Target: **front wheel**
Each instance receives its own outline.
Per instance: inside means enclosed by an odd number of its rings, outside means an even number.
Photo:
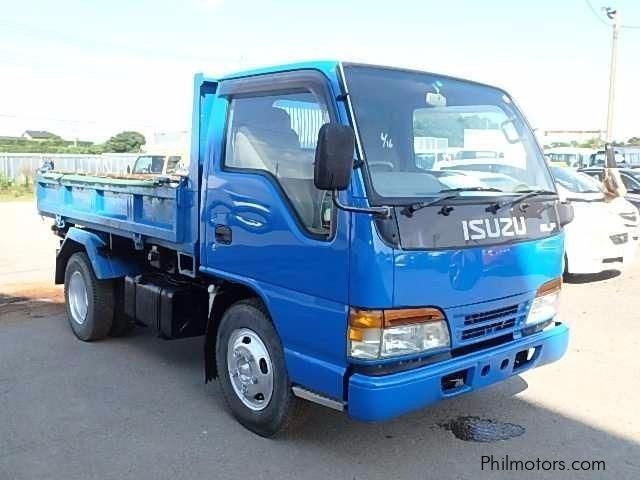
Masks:
[[[286,370],[282,345],[268,314],[261,302],[253,299],[237,302],[227,309],[222,318],[216,341],[216,363],[224,396],[235,418],[245,427],[261,436],[270,437],[287,427],[292,419],[298,412],[300,401],[293,396],[290,381]]]
[[[67,316],[72,330],[76,337],[84,341],[92,341],[101,339],[107,336],[112,326],[114,314],[114,291],[112,282],[108,280],[99,280],[95,275],[87,255],[83,252],[73,253],[69,259],[66,267],[64,288]]]
[[[563,258],[563,281],[567,281],[570,282],[574,277],[574,276],[569,270],[569,266],[568,257],[565,252],[565,254]]]

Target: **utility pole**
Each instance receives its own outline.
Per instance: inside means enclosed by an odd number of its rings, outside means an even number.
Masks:
[[[614,119],[615,90],[617,61],[617,44],[619,32],[619,16],[617,10],[610,7],[604,7],[604,11],[607,16],[612,22],[612,40],[610,66],[609,88],[606,130],[606,143],[611,144],[614,139],[613,135]]]
[[[605,7],[604,11],[607,16],[612,22],[612,41],[610,67],[609,92],[608,101],[606,141],[605,146],[605,159],[603,175],[603,186],[609,200],[613,199],[617,197],[622,197],[626,194],[626,190],[621,178],[617,165],[613,143],[614,137],[613,133],[614,121],[615,85],[617,61],[617,44],[619,32],[619,16],[617,10],[610,7]]]

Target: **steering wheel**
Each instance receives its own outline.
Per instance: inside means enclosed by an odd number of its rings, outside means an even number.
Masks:
[[[370,161],[372,162],[368,162],[368,165],[371,170],[391,172],[395,170],[395,166],[394,163],[387,161]]]

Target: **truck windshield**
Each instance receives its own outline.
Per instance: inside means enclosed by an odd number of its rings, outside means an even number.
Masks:
[[[181,157],[179,156],[169,156],[167,160],[167,164],[166,171],[167,174],[175,173],[177,169],[178,169],[180,165]]]
[[[415,199],[434,196],[444,189],[470,187],[469,195],[496,196],[534,190],[555,191],[552,179],[531,131],[510,98],[501,90],[480,84],[425,73],[356,65],[345,65],[345,75],[367,164],[374,196],[387,203],[406,203],[408,198]]]
[[[162,173],[164,164],[165,158],[164,156],[152,155],[145,155],[137,158],[135,163],[133,169],[132,173],[141,174],[158,174]]]

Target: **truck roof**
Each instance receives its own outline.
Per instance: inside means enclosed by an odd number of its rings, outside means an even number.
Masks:
[[[217,79],[220,80],[226,80],[235,78],[239,78],[270,73],[274,73],[286,71],[308,69],[312,69],[319,70],[326,73],[335,69],[340,62],[337,60],[318,60],[314,61],[308,61],[262,67],[236,72],[228,73]]]
[[[321,71],[331,78],[331,74],[337,69],[340,64],[366,66],[374,68],[429,74],[489,87],[497,89],[508,94],[502,87],[461,77],[423,70],[400,67],[344,61],[333,59],[335,60],[315,60],[268,66],[228,73],[218,77],[212,77],[199,73],[204,80],[219,81],[246,77],[264,74],[306,69],[313,69]]]

